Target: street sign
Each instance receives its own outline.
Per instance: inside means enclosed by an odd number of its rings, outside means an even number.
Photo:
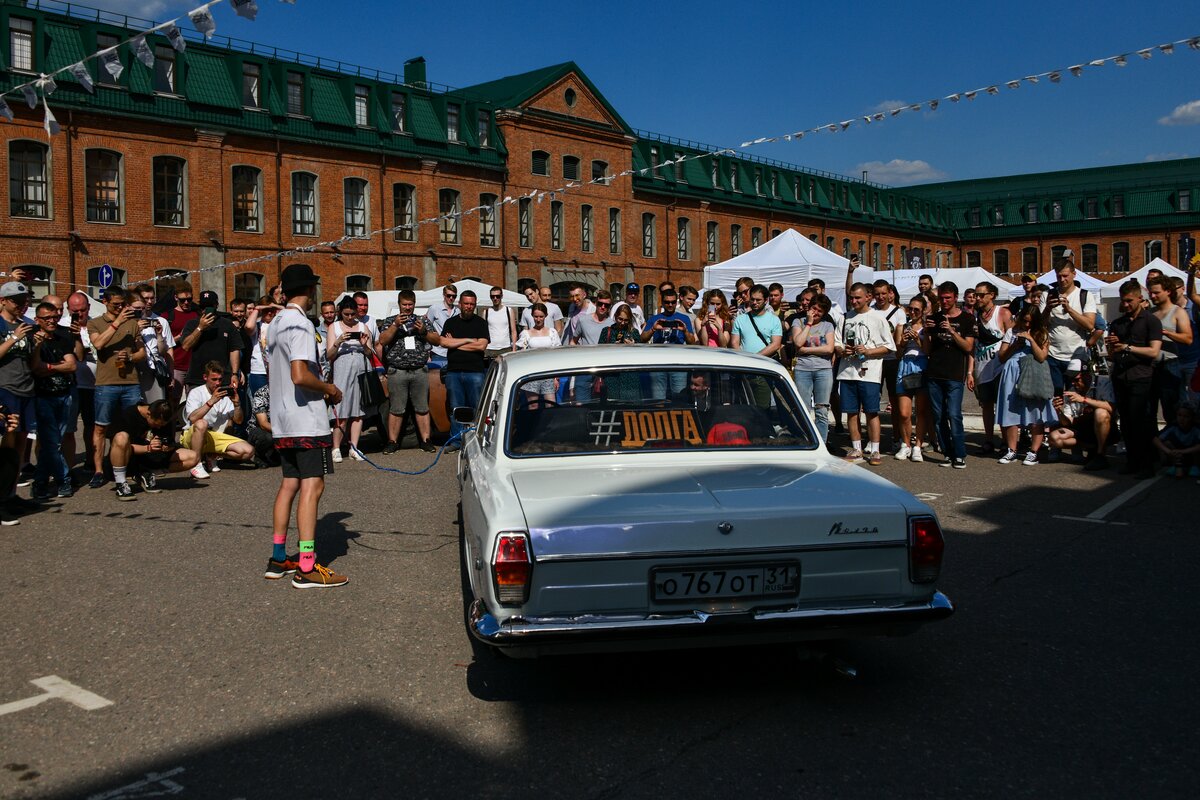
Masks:
[[[98,275],[98,282],[101,289],[106,289],[110,287],[114,278],[114,272],[111,266],[105,263],[99,270]]]

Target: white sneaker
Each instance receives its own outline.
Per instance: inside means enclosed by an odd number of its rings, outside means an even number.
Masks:
[[[998,459],[998,463],[1003,464],[1007,464],[1012,463],[1018,459],[1018,456],[1016,452],[1010,449],[1006,449],[1003,455]]]
[[[1034,451],[1028,451],[1022,463],[1025,466],[1036,466],[1038,463],[1038,453]]]
[[[920,463],[924,461],[922,449],[921,447],[913,447],[911,454],[911,460],[916,463]]]
[[[340,448],[334,448],[332,454],[332,459],[333,463],[342,463],[343,459]]]
[[[205,463],[205,467],[209,473],[216,473],[221,471],[221,468],[217,464],[216,459],[210,459]]]
[[[204,468],[203,464],[199,464],[190,470],[192,477],[196,479],[206,479],[210,477],[209,472]]]
[[[357,449],[352,447],[349,452],[350,457],[354,460],[360,462],[364,462],[365,458],[361,455]]]
[[[900,447],[894,455],[894,459],[903,461],[909,459],[912,455],[913,450],[910,446],[905,444],[900,446]]]

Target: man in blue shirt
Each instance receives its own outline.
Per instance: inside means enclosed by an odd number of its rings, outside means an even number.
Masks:
[[[748,312],[738,315],[733,325],[732,347],[748,353],[753,353],[775,358],[782,345],[783,330],[781,321],[767,306],[768,289],[759,283],[750,289],[750,303]]]
[[[647,319],[645,329],[641,335],[642,343],[650,342],[669,345],[694,344],[696,340],[690,317],[678,311],[678,294],[671,289],[661,295],[663,310]],[[684,390],[687,384],[687,373],[683,371],[657,372],[650,374],[650,387],[651,397],[655,399],[665,399],[668,395],[668,389],[672,396]]]

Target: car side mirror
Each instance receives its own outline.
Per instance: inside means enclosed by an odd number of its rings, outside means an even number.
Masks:
[[[474,423],[476,411],[473,407],[462,406],[452,408],[452,416],[455,421],[466,426]]]

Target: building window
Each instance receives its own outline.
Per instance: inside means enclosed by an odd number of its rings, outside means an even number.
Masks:
[[[453,142],[457,142],[461,141],[460,132],[460,122],[461,110],[459,105],[455,104],[447,104],[446,110],[447,134],[448,141]]]
[[[662,178],[659,166],[660,162],[660,152],[658,146],[652,145],[649,150],[651,166],[653,177],[658,178]]]
[[[730,228],[731,240],[731,257],[735,257],[741,254],[742,250],[742,226],[739,224],[732,224]]]
[[[287,108],[288,114],[301,116],[305,114],[304,91],[304,77],[302,73],[294,72],[288,72],[287,79]]]
[[[992,222],[993,226],[1003,226],[1005,222],[1004,215],[1004,208],[1001,206],[995,206],[992,210]]]
[[[1090,243],[1082,245],[1081,250],[1081,265],[1084,272],[1095,273],[1098,269],[1098,245]]]
[[[1021,256],[1022,261],[1021,266],[1022,273],[1027,273],[1036,274],[1038,270],[1038,251],[1036,247],[1027,247],[1022,249]]]
[[[529,248],[533,246],[532,203],[531,198],[520,198],[518,204],[519,240],[520,247]]]
[[[842,185],[841,198],[841,204],[842,208],[849,209],[849,193],[847,185]]]
[[[690,220],[686,218],[679,218],[677,221],[677,256],[680,261],[686,261],[691,259],[690,239]]]
[[[644,213],[642,216],[642,246],[643,256],[649,258],[653,258],[657,256],[656,241],[656,222],[655,215],[650,213]]]
[[[34,71],[34,50],[33,46],[34,30],[34,21],[27,19],[15,17],[9,17],[10,35],[10,63],[12,69],[30,72]]]
[[[591,161],[591,179],[593,183],[600,185],[609,185],[611,178],[607,175],[608,167],[607,162],[596,160]]]
[[[178,157],[161,156],[154,158],[152,163],[153,199],[153,216],[155,225],[162,226],[181,227],[185,226],[186,200],[186,161]]]
[[[752,227],[751,232],[751,238],[750,245],[751,249],[756,248],[761,244],[762,238],[762,229],[758,227]]]
[[[234,297],[243,300],[257,302],[264,294],[264,276],[260,274],[251,272],[237,273],[234,278]]]
[[[755,168],[753,177],[754,193],[760,195],[762,194],[762,168]]]
[[[836,246],[836,240],[834,236],[827,236],[825,246],[827,250],[833,251]]]
[[[439,241],[443,244],[459,244],[460,198],[458,191],[451,189],[440,189],[439,194]]]
[[[1058,222],[1063,220],[1063,205],[1061,200],[1054,200],[1051,204],[1051,221]]]
[[[551,239],[551,248],[554,250],[564,250],[563,237],[563,203],[560,201],[552,201],[550,207]]]
[[[549,176],[549,153],[535,149],[532,154],[532,175]]]
[[[1115,242],[1112,246],[1112,272],[1123,273],[1129,271],[1129,264],[1130,246],[1128,242]]]
[[[975,228],[980,227],[980,209],[977,207],[972,207],[968,213],[968,221],[969,227]]]
[[[872,259],[871,263],[873,268],[877,269],[881,267],[881,243],[875,242],[872,247]]]
[[[717,222],[711,221],[706,224],[706,238],[707,260],[710,264],[719,261],[719,227]]]
[[[251,108],[261,108],[261,67],[257,64],[244,62],[242,70],[242,100],[243,106]]]
[[[966,268],[976,268],[981,267],[981,251],[973,250],[966,252]]]
[[[847,238],[843,238],[842,243],[842,256],[848,259],[851,254],[851,240]]]
[[[1051,247],[1051,266],[1056,269],[1059,264],[1065,257],[1065,253],[1067,249],[1065,245],[1056,245]]]
[[[155,57],[153,83],[155,93],[177,94],[175,48],[169,46],[156,46],[154,50]]]
[[[479,147],[491,147],[490,130],[490,114],[486,111],[479,111],[477,114],[477,137]]]
[[[1097,197],[1088,197],[1085,201],[1085,217],[1088,219],[1094,219],[1098,218],[1098,211],[1099,205]]]
[[[562,161],[562,176],[564,180],[574,181],[579,179],[580,158],[573,156],[563,156]]]
[[[403,93],[393,92],[391,98],[391,114],[392,130],[398,133],[402,133],[406,131],[406,97]]]
[[[93,149],[86,152],[85,161],[86,205],[86,220],[93,222],[118,223],[122,221],[122,157],[120,153],[108,150]]]
[[[365,292],[372,290],[372,277],[365,275],[350,275],[346,277],[345,283],[346,291],[351,293],[360,291]]]
[[[593,208],[589,205],[583,205],[581,208],[580,228],[581,238],[581,249],[585,252],[593,252]]]
[[[370,91],[367,86],[355,85],[354,105],[355,125],[361,127],[365,127],[369,125],[369,97]]]
[[[679,160],[678,153],[674,165],[674,175],[676,182],[683,183],[687,183],[687,182],[684,170],[684,162]]]
[[[261,232],[260,211],[261,185],[261,170],[248,166],[233,166],[232,171],[232,197],[233,207],[232,222],[234,232]]]
[[[878,214],[880,209],[879,196],[879,192],[872,192],[872,213]]]
[[[1145,262],[1148,264],[1157,258],[1161,258],[1163,253],[1163,241],[1155,239],[1145,241]]]
[[[1038,207],[1036,202],[1027,203],[1026,210],[1026,222],[1031,224],[1039,221]]]
[[[119,86],[119,81],[105,67],[101,61],[97,59],[96,70],[97,83],[109,86]],[[97,51],[105,51],[117,47],[121,41],[117,36],[106,33],[96,33]],[[117,58],[120,59],[120,52],[116,51]]]
[[[885,266],[889,268],[894,268],[895,264],[894,260],[895,254],[894,245],[889,243],[886,247],[886,252],[887,260]]]
[[[1180,190],[1178,193],[1177,211],[1182,212],[1191,212],[1191,194],[1190,190]]]
[[[1125,215],[1123,195],[1114,195],[1112,198],[1112,215],[1115,217],[1122,217]]]
[[[808,182],[807,197],[807,203],[811,205],[816,204],[816,197],[815,193],[816,189],[816,180],[810,178]]]
[[[394,280],[394,287],[397,291],[406,290],[416,290],[418,285],[418,279],[414,276],[397,276]]]
[[[26,264],[18,266],[30,275],[27,284],[33,295],[38,297],[48,294],[53,294],[55,290],[55,269],[43,266]]]
[[[311,236],[317,234],[318,227],[317,220],[317,176],[310,173],[296,172],[292,174],[292,224],[294,234]]]
[[[496,226],[496,208],[497,196],[493,194],[481,194],[479,198],[479,227],[480,245],[484,247],[497,247]]]
[[[369,189],[367,180],[358,178],[346,178],[344,182],[344,219],[346,236],[362,237],[366,235],[369,223],[368,208]]]
[[[738,174],[738,167],[736,163],[731,163],[729,171],[729,182],[731,191],[739,191]]]
[[[993,272],[998,275],[1005,275],[1009,273],[1009,253],[1007,249],[997,249],[993,251]]]
[[[609,248],[610,254],[619,254],[621,251],[621,213],[619,208],[609,208]]]
[[[48,156],[49,150],[47,146],[37,142],[22,140],[11,141],[9,147],[9,185],[10,215],[17,217],[49,218]]]
[[[399,183],[393,185],[393,225],[395,229],[395,240],[402,242],[412,242],[416,240],[416,232],[415,223],[416,215],[415,188],[411,185]]]
[[[778,197],[778,173],[772,171],[770,178],[770,193],[772,197]]]
[[[714,189],[718,188],[719,184],[719,161],[715,158],[710,158],[710,179]]]

